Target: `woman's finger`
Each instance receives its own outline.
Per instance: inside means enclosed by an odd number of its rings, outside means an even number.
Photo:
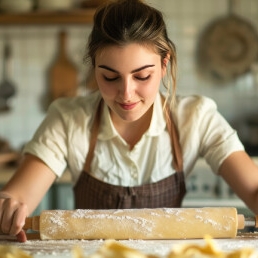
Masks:
[[[1,221],[1,231],[6,234],[9,234],[14,236],[18,234],[22,229],[23,226],[25,222],[25,218],[27,217],[27,206],[15,200],[8,198],[10,199],[5,199],[5,200],[2,204],[1,208],[2,212]]]
[[[13,220],[10,229],[9,234],[12,235],[17,235],[22,229],[25,223],[25,220],[28,215],[28,210],[26,205],[22,203],[21,202],[15,211],[13,215]]]
[[[20,242],[26,242],[27,241],[27,237],[25,232],[26,231],[22,230],[15,236],[17,237],[17,241]]]

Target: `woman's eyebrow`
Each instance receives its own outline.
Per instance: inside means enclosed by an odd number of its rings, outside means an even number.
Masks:
[[[104,69],[117,73],[119,73],[119,72],[105,65],[100,65],[97,67]]]
[[[143,66],[139,68],[135,69],[132,71],[130,72],[133,73],[138,72],[145,69],[150,67],[154,67],[156,65],[147,65]]]
[[[141,67],[136,69],[135,69],[132,71],[130,72],[133,73],[138,72],[145,69],[150,67],[154,67],[156,65],[146,65]],[[115,73],[119,73],[118,74],[120,73],[114,69],[111,68],[105,65],[100,65],[97,67],[111,71]]]

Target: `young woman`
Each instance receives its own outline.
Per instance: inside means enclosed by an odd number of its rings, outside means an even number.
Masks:
[[[24,149],[24,159],[17,172],[0,193],[0,228],[5,234],[18,235],[20,241],[26,240],[22,227],[27,216],[34,210],[55,180],[68,167],[72,174],[76,208],[106,209],[115,208],[136,208],[179,207],[186,191],[184,180],[191,170],[199,157],[204,157],[214,172],[223,177],[230,186],[257,215],[258,211],[258,169],[246,153],[236,133],[217,111],[215,103],[211,99],[200,96],[179,97],[175,95],[176,87],[176,54],[175,47],[168,37],[162,14],[157,10],[138,0],[120,0],[101,7],[95,14],[94,25],[88,42],[86,59],[90,60],[98,89],[85,97],[67,98],[59,99],[52,104],[46,117],[32,139]],[[167,90],[164,95],[159,92],[162,82]]]

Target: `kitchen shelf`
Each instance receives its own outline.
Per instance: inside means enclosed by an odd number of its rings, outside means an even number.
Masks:
[[[26,13],[0,13],[0,26],[7,25],[49,25],[72,24],[91,24],[93,21],[93,17],[96,9],[92,8],[87,8],[83,9],[76,9],[69,11],[37,11]]]

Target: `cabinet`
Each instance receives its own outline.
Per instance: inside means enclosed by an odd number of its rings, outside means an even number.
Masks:
[[[95,8],[87,8],[83,9],[76,9],[68,11],[57,12],[45,11],[38,11],[26,13],[4,13],[0,14],[0,26],[7,25],[52,25],[57,24],[55,25],[68,24],[89,24],[93,22],[93,17],[95,12]]]

